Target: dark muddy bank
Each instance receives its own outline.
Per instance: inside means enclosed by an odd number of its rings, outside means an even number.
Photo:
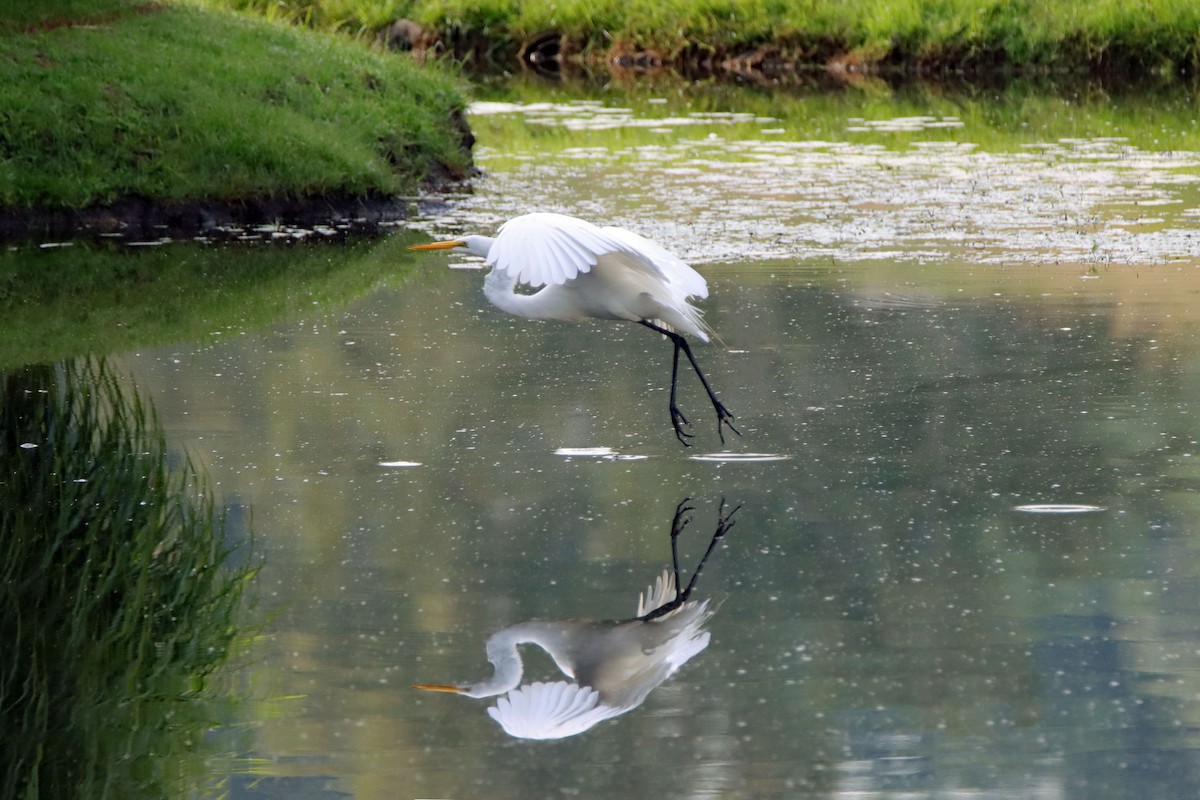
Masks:
[[[117,237],[129,240],[180,239],[201,237],[211,239],[238,238],[248,227],[267,226],[371,235],[403,223],[425,202],[440,203],[439,196],[469,190],[469,179],[475,172],[442,167],[422,183],[420,197],[405,197],[376,194],[330,193],[306,197],[250,197],[225,200],[209,199],[164,202],[137,196],[124,197],[111,204],[83,209],[0,209],[0,242],[43,242],[74,238]],[[461,146],[469,153],[475,140],[463,116],[457,123]]]
[[[108,206],[80,210],[58,209],[0,210],[0,242],[42,242],[76,238],[115,237],[131,240],[179,239],[200,237],[217,240],[242,236],[247,229],[264,226],[369,235],[400,225],[417,211],[418,197],[326,195],[309,198],[254,198],[232,201],[191,201],[162,203],[139,197],[124,198]],[[428,189],[431,196],[465,190],[466,184],[444,183]]]

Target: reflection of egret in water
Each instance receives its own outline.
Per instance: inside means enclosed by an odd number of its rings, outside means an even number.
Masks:
[[[602,721],[622,714],[640,705],[651,691],[709,645],[709,633],[702,628],[713,613],[708,600],[697,601],[689,599],[702,569],[717,544],[731,528],[738,506],[727,512],[722,500],[716,529],[706,550],[686,586],[680,589],[677,538],[689,522],[690,507],[686,499],[677,508],[671,525],[672,569],[664,571],[639,599],[637,617],[608,621],[594,620],[530,621],[512,625],[490,636],[486,645],[487,658],[495,668],[493,676],[475,683],[447,685],[421,684],[414,688],[459,693],[475,699],[505,694],[488,712],[512,737],[554,740],[581,733]],[[533,643],[547,652],[561,671],[573,681],[536,682],[520,685],[524,668],[517,646]]]

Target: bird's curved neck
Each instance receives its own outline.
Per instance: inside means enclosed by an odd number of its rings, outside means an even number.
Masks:
[[[528,643],[535,644],[549,651],[549,633],[546,623],[536,622],[527,622],[510,626],[495,633],[487,640],[486,649],[487,658],[494,668],[494,674],[489,678],[471,685],[466,693],[473,697],[487,697],[502,694],[516,688],[520,683],[523,673],[523,664],[517,645]]]
[[[515,290],[517,280],[505,271],[493,269],[486,276],[484,284],[484,293],[489,302],[501,310],[514,315],[530,318],[538,318],[537,299],[537,294],[518,294]]]

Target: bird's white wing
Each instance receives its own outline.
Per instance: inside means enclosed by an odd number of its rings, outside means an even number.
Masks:
[[[488,253],[487,262],[496,269],[506,272],[521,283],[536,287],[548,284],[560,285],[595,267],[600,257],[611,253],[628,254],[621,262],[630,268],[643,270],[670,285],[684,297],[706,298],[708,293],[706,280],[687,264],[654,242],[628,230],[611,226],[602,228],[580,219],[555,213],[532,213],[513,218],[502,225]]]
[[[513,218],[502,225],[488,253],[487,262],[496,269],[506,272],[521,283],[536,287],[546,284],[562,284],[595,267],[600,256],[615,252],[634,252],[626,242],[607,231],[580,219],[554,213],[532,213]]]
[[[602,721],[619,714],[624,710],[599,704],[599,693],[592,688],[564,681],[551,682],[536,682],[512,690],[498,700],[495,706],[488,708],[488,714],[501,725],[508,734],[517,738],[540,739],[558,739],[582,733]]]
[[[708,292],[706,280],[689,265],[653,241],[625,229],[614,227],[603,227],[602,231],[625,244],[628,250],[637,254],[652,264],[669,284],[681,291],[683,297],[707,298]]]

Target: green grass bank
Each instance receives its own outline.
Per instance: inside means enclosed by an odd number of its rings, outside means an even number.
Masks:
[[[413,194],[425,180],[463,177],[470,168],[470,137],[463,118],[464,103],[458,79],[447,72],[334,36],[184,3],[134,2],[127,0],[67,0],[0,12],[0,230],[82,209],[141,209],[158,205],[183,211],[195,203],[202,218],[224,208],[270,216],[316,203],[324,209],[351,201]]]
[[[464,54],[510,60],[531,47],[542,48],[544,56],[642,66],[704,66],[720,71],[811,67],[918,72],[1015,73],[1071,72],[1140,77],[1148,73],[1177,76],[1195,75],[1200,67],[1200,5],[1192,0],[1064,0],[1054,3],[1023,0],[205,0],[212,4],[255,10],[265,15],[360,35],[381,35],[396,19],[409,18],[425,28],[424,45],[439,43]]]

